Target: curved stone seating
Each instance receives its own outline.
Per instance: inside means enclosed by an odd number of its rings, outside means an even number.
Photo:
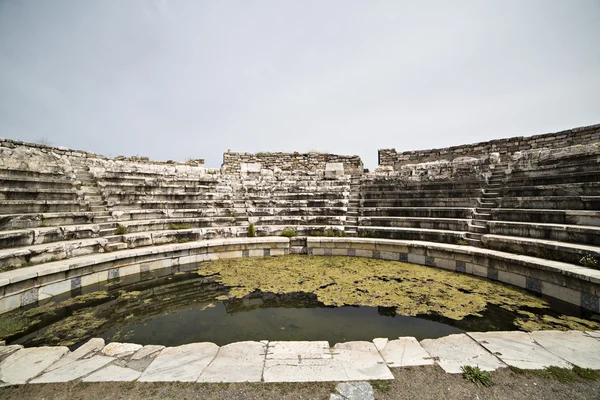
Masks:
[[[581,258],[588,255],[600,260],[600,247],[597,246],[542,239],[536,239],[527,237],[523,237],[500,235],[484,235],[482,238],[485,247],[502,251],[520,254],[524,254],[536,257],[553,260],[557,260],[574,264],[579,266]]]
[[[334,255],[367,257],[408,262],[480,276],[517,286],[535,292],[545,294],[596,312],[600,309],[600,271],[570,264],[487,249],[432,242],[363,238],[340,238],[308,237],[293,239],[305,241],[306,252],[312,255]],[[0,312],[4,312],[75,289],[114,279],[155,269],[177,266],[194,269],[194,263],[225,257],[270,256],[287,254],[292,249],[290,239],[282,237],[267,237],[206,240],[180,244],[172,244],[131,249],[110,253],[86,255],[67,260],[56,261],[0,273]]]
[[[542,239],[572,243],[576,243],[600,246],[600,226],[586,226],[558,224],[535,223],[519,222],[497,221],[488,221],[487,224],[489,229],[489,233],[495,235],[517,236],[538,239]]]
[[[600,211],[570,210],[540,209],[520,209],[498,208],[490,210],[491,218],[495,221],[514,221],[540,223],[555,223],[560,224],[589,225],[600,226]]]
[[[379,238],[406,240],[412,240],[434,242],[456,244],[462,239],[466,239],[466,232],[454,231],[449,230],[431,229],[408,228],[396,227],[362,226],[358,227],[359,236],[363,236]]]

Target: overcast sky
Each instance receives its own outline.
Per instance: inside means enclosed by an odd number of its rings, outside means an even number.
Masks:
[[[600,122],[600,0],[431,1],[369,0],[266,1],[72,0],[0,0],[0,136],[29,141],[49,140],[52,144],[87,150],[106,155],[138,155],[160,160],[205,158],[207,166],[219,167],[223,151],[318,151],[360,155],[368,168],[377,166],[377,149],[394,147],[398,150],[428,149],[505,137],[551,132]]]

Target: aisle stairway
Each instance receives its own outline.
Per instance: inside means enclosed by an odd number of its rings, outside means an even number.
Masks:
[[[477,247],[482,247],[482,243],[481,239],[483,235],[489,233],[487,222],[492,218],[491,210],[499,207],[502,196],[502,186],[506,176],[507,163],[496,164],[496,167],[489,178],[480,198],[477,200],[479,205],[473,213],[471,221],[468,224],[468,230],[466,240],[469,245]]]

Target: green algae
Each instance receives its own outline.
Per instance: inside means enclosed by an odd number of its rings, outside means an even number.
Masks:
[[[226,259],[202,263],[197,273],[203,276],[218,274],[222,283],[231,288],[229,294],[221,298],[239,298],[256,291],[279,293],[307,292],[316,294],[319,301],[326,305],[339,306],[347,305],[395,307],[398,315],[413,316],[427,314],[443,316],[455,320],[461,320],[469,316],[479,317],[489,304],[516,313],[520,308],[549,309],[547,301],[517,288],[480,278],[434,268],[394,261],[352,257],[312,257],[291,255],[277,258],[260,258]],[[571,326],[600,326],[593,322],[573,317],[564,317],[564,321],[570,321]],[[547,318],[538,322],[539,327],[551,327],[558,323]]]
[[[35,338],[35,342],[43,343],[47,345],[54,345],[69,346],[78,342],[83,338],[88,336],[92,332],[98,329],[108,321],[103,318],[99,318],[93,311],[85,310],[81,310],[74,313],[70,316],[61,320],[60,323],[54,324],[50,326]]]
[[[518,311],[519,317],[515,319],[515,324],[525,331],[548,330],[561,330],[559,331],[576,330],[584,331],[591,330],[596,330],[600,329],[600,323],[571,316],[563,315],[556,317],[549,315],[539,315],[526,311]]]

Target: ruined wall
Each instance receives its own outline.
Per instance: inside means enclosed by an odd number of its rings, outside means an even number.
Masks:
[[[278,168],[284,171],[292,171],[297,170],[314,172],[318,170],[325,170],[328,163],[342,163],[344,166],[344,172],[351,175],[362,174],[363,170],[363,164],[359,156],[348,156],[331,154],[315,153],[258,153],[254,154],[250,153],[242,153],[226,152],[223,156],[223,160],[222,169],[224,173],[233,173],[241,171],[241,164],[261,164],[261,168],[274,170],[273,169]]]
[[[391,166],[396,169],[402,165],[422,163],[439,160],[453,160],[459,157],[478,157],[492,153],[499,153],[503,160],[520,151],[544,148],[559,148],[576,145],[584,145],[600,141],[600,124],[553,133],[544,134],[527,137],[516,137],[505,139],[501,139],[478,143],[437,149],[399,152],[394,149],[379,149],[379,166]]]
[[[190,160],[184,163],[180,163],[172,160],[162,161],[151,160],[147,157],[133,156],[129,157],[119,156],[112,158],[86,151],[70,149],[62,146],[51,146],[3,138],[0,138],[0,149],[4,149],[5,153],[14,151],[24,153],[31,152],[37,155],[44,154],[54,158],[69,157],[74,157],[92,159],[97,159],[112,160],[145,164],[170,165],[187,165],[200,167],[204,166],[204,159],[196,159]],[[13,159],[18,158],[13,156]],[[13,149],[12,151],[8,149]]]

